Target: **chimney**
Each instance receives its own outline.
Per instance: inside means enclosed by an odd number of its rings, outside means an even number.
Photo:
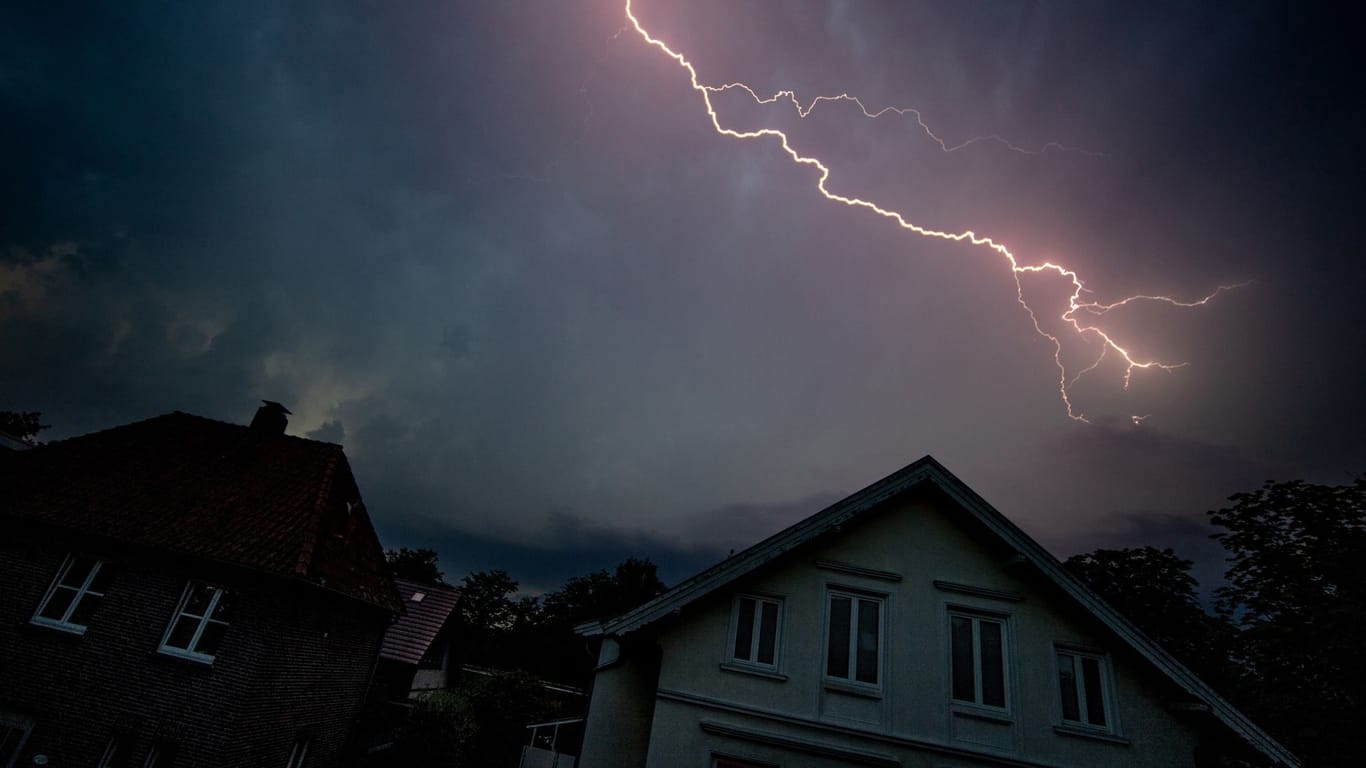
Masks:
[[[284,406],[278,402],[263,400],[263,405],[259,407],[249,427],[250,431],[255,435],[262,437],[280,436],[284,434],[288,421],[287,417],[291,412]]]

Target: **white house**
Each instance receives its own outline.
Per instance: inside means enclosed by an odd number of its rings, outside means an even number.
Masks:
[[[578,628],[601,644],[580,764],[586,768],[795,768],[803,766],[1030,767],[1205,766],[1216,752],[1232,752],[1261,763],[1297,767],[1297,759],[1062,568],[1057,560],[929,456],[681,583],[661,596],[619,617]]]

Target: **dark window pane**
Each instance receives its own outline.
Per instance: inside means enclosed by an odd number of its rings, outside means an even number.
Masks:
[[[845,597],[832,597],[830,601],[830,634],[828,639],[827,676],[847,679],[849,675],[849,643],[851,600]]]
[[[57,621],[62,620],[76,593],[75,591],[58,586],[40,612],[40,616]]]
[[[114,569],[106,562],[101,562],[91,583],[89,589],[95,592],[102,593],[106,592],[111,577]]]
[[[212,589],[198,584],[191,584],[190,591],[183,612],[199,616],[203,616],[208,607],[212,594]]]
[[[69,623],[83,626],[88,625],[90,619],[99,603],[101,598],[92,594],[86,593],[79,601],[68,620]]]
[[[73,559],[70,567],[63,576],[60,582],[61,584],[75,588],[79,588],[83,586],[93,567],[96,561],[88,558],[78,558]]]
[[[1104,708],[1103,691],[1100,677],[1099,660],[1091,658],[1082,658],[1081,662],[1087,710],[1087,718],[1090,725],[1105,726],[1107,722]]]
[[[975,702],[975,684],[973,651],[972,620],[964,617],[952,616],[951,621],[952,687],[952,698],[961,701]]]
[[[775,659],[776,637],[778,618],[778,604],[769,602],[764,602],[761,609],[761,618],[757,661],[764,664],[773,664]]]
[[[741,660],[751,660],[751,650],[753,635],[753,624],[755,601],[748,598],[742,598],[739,602],[737,620],[737,625],[734,648],[734,658]]]
[[[1005,707],[1005,692],[1003,646],[1003,625],[994,621],[979,620],[979,629],[981,652],[982,704],[999,707]]]
[[[199,619],[187,616],[181,616],[176,620],[172,630],[166,641],[166,645],[170,647],[188,650],[194,634],[199,624]]]
[[[858,641],[856,679],[861,682],[876,684],[878,679],[879,605],[875,601],[859,600]]]
[[[228,625],[217,622],[209,621],[205,625],[195,649],[196,652],[214,656],[218,651],[226,631]]]
[[[219,621],[228,621],[235,605],[235,601],[231,592],[223,589],[215,589],[219,594],[219,599],[214,609],[212,618]]]
[[[1057,654],[1057,660],[1059,675],[1059,684],[1062,708],[1062,716],[1064,720],[1080,721],[1079,701],[1076,686],[1075,657],[1069,654]]]

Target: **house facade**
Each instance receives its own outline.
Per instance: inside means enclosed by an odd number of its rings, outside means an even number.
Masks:
[[[579,629],[601,643],[581,761],[584,767],[753,768],[848,765],[885,766],[1175,767],[1212,764],[1215,753],[1240,755],[1265,764],[1297,765],[1294,757],[1063,570],[1055,559],[932,459],[928,457],[696,576],[623,616]]]
[[[0,527],[0,766],[325,766],[338,764],[369,686],[384,629],[401,608],[385,566],[383,555],[341,447],[284,435],[283,414],[265,413],[250,428],[176,413],[0,457],[0,487],[6,488]]]

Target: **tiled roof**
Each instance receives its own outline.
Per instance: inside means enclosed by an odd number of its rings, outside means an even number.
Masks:
[[[178,412],[48,444],[21,453],[0,452],[0,488],[4,488],[0,516],[41,523],[118,541],[301,580],[393,611],[401,610],[377,537],[364,508],[346,457],[339,445],[283,435],[261,437],[244,427]]]
[[[394,580],[406,612],[386,630],[380,652],[380,657],[410,664],[417,664],[428,649],[449,618],[459,598],[459,590],[446,586],[432,585],[400,578]]]

